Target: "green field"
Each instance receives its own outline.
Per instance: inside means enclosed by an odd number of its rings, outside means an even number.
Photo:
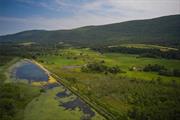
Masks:
[[[128,119],[158,119],[160,120],[176,118],[180,107],[179,98],[180,90],[179,92],[180,82],[180,77],[171,77],[160,75],[156,72],[146,72],[135,70],[133,71],[129,69],[133,67],[142,68],[149,64],[155,64],[162,65],[169,69],[180,69],[180,61],[167,59],[141,57],[137,55],[114,53],[106,53],[102,54],[87,48],[81,49],[69,48],[67,49],[60,49],[54,54],[47,54],[36,57],[36,60],[50,71],[58,76],[62,79],[56,78],[88,103],[96,114],[91,120],[102,120],[106,118],[111,120]],[[10,87],[1,93],[2,95],[7,93],[7,90],[11,89],[11,91],[18,88],[20,90],[12,92],[12,95],[13,103],[16,107],[16,112],[11,118],[25,120],[70,120],[68,119],[78,120],[84,116],[82,111],[77,108],[73,110],[66,109],[59,104],[74,100],[78,97],[74,95],[62,98],[57,98],[56,93],[64,91],[64,88],[58,87],[40,92],[42,90],[38,87],[33,87],[33,86],[21,83],[11,83]],[[103,62],[103,64],[109,67],[118,66],[124,72],[116,73],[118,74],[95,72],[85,72],[81,70],[81,67],[93,62]],[[6,82],[12,82],[11,78],[9,77],[9,67],[21,59],[10,57],[12,58],[5,59],[1,66],[1,74],[0,76],[2,84],[6,79]],[[14,98],[18,93],[24,99]],[[9,84],[5,83],[0,86],[1,90],[2,89]],[[7,98],[5,96],[2,100]]]
[[[159,75],[155,72],[130,71],[129,69],[133,66],[138,67],[143,67],[148,64],[157,64],[162,65],[169,69],[180,69],[180,61],[178,60],[157,59],[151,58],[140,57],[137,55],[111,53],[101,54],[97,52],[87,49],[74,49],[72,48],[70,49],[59,50],[58,55],[50,55],[38,57],[37,61],[41,62],[44,66],[52,72],[64,79],[60,80],[82,96],[86,98],[87,97],[96,108],[100,108],[100,110],[107,111],[104,113],[110,113],[116,119],[158,119],[174,118],[177,116],[173,116],[173,112],[177,111],[180,109],[172,107],[176,104],[180,105],[177,97],[180,91],[179,90],[180,77],[170,77]],[[104,61],[104,65],[111,66],[118,65],[126,73],[111,74],[84,72],[81,71],[81,66],[82,66],[94,61]],[[168,109],[172,109],[172,111],[166,110]]]
[[[65,49],[67,50],[59,51],[60,55],[58,56],[46,56],[38,58],[39,61],[43,61],[44,65],[48,66],[48,68],[54,70],[52,71],[56,71],[57,69],[62,72],[61,77],[63,73],[69,75],[68,72],[76,71],[71,74],[78,72],[81,72],[79,67],[75,67],[77,66],[81,66],[88,63],[88,62],[97,61],[105,61],[105,65],[106,63],[109,67],[110,66],[116,65],[121,66],[119,67],[127,73],[121,73],[117,75],[121,76],[128,76],[126,77],[148,80],[157,79],[155,78],[161,77],[163,81],[167,82],[168,81],[175,80],[178,82],[179,82],[179,78],[177,77],[169,77],[163,76],[153,72],[145,72],[129,71],[129,68],[134,67],[132,66],[139,67],[144,67],[145,65],[152,64],[157,64],[162,65],[170,69],[179,69],[180,67],[180,61],[178,60],[157,59],[151,58],[138,57],[138,55],[125,54],[111,53],[102,54],[92,51],[88,49]],[[84,73],[81,73],[81,76],[83,76]],[[73,67],[72,68],[72,69],[69,68]]]

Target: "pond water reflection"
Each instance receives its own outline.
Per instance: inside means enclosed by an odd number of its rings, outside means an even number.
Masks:
[[[35,82],[46,81],[44,82],[48,81],[49,76],[48,75],[45,71],[35,64],[31,62],[27,61],[24,61],[24,62],[15,68],[13,74],[14,72],[14,77],[17,79],[21,79],[25,80],[24,79],[29,81],[30,82]]]

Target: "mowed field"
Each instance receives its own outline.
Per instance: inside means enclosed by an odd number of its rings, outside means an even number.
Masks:
[[[180,80],[179,77],[170,77],[158,75],[158,73],[154,72],[130,71],[129,68],[134,67],[143,67],[149,64],[157,64],[162,65],[169,69],[180,69],[180,61],[178,60],[157,59],[140,57],[137,55],[110,53],[101,54],[97,52],[87,49],[67,49],[61,50],[55,55],[48,55],[37,58],[37,61],[44,65],[48,69],[62,78],[61,81],[77,92],[82,96],[88,98],[94,106],[94,107],[99,108],[115,117],[113,119],[158,119],[175,118],[178,116],[174,116],[180,107],[173,107],[176,106],[180,106],[180,104],[178,101],[180,92],[179,87]],[[108,74],[91,72],[82,72],[80,67],[94,61],[103,61],[104,64],[108,66],[113,66],[118,65],[125,73],[112,74]]]

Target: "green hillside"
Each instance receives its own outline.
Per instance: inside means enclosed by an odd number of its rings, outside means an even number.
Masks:
[[[174,47],[179,47],[180,45],[180,15],[170,15],[172,16],[168,16],[151,19],[145,20],[137,20],[124,22],[113,24],[97,26],[88,26],[70,30],[58,30],[54,31],[36,30],[26,31],[10,35],[2,36],[0,37],[0,41],[3,42],[11,41],[16,42],[34,42],[44,44],[53,44],[61,42],[74,45],[90,47],[106,45],[115,45],[123,43],[132,43],[155,44]]]

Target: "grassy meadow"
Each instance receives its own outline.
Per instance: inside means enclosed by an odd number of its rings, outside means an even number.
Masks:
[[[178,60],[154,58],[141,57],[138,55],[115,53],[100,53],[87,48],[68,48],[58,50],[53,54],[47,54],[39,55],[35,60],[53,73],[59,76],[62,79],[56,78],[61,82],[88,103],[96,114],[91,120],[102,120],[106,118],[111,120],[128,119],[156,119],[160,120],[169,119],[175,119],[179,117],[180,106],[179,97],[180,92],[179,88],[180,86],[179,77],[168,76],[160,75],[156,72],[145,72],[141,70],[129,70],[132,68],[142,68],[149,64],[156,64],[161,65],[169,69],[180,69],[180,61]],[[15,106],[8,114],[4,114],[5,110],[1,111],[3,119],[9,119],[13,118],[15,120],[33,120],[37,119],[42,120],[48,119],[57,120],[62,119],[64,120],[68,119],[77,120],[82,119],[83,113],[80,109],[68,110],[59,105],[64,102],[73,101],[77,96],[73,95],[69,97],[61,98],[57,98],[56,94],[63,91],[64,88],[59,87],[43,91],[40,87],[34,87],[30,85],[22,83],[15,83],[10,80],[9,73],[9,68],[15,63],[20,60],[20,58],[8,57],[9,58],[2,57],[0,70],[1,70],[0,78],[1,82],[0,86],[2,99],[0,101],[4,104]],[[85,72],[81,68],[93,62],[101,63],[109,68],[117,66],[123,71],[115,74],[109,73],[91,71]],[[8,99],[6,95],[7,91],[11,91],[12,93]],[[14,97],[18,95],[20,97]]]
[[[137,55],[124,54],[114,53],[109,53],[101,54],[86,48],[87,49],[77,49],[72,48],[68,49],[59,50],[55,55],[51,55],[41,56],[37,58],[37,61],[44,65],[46,68],[57,75],[63,79],[59,80],[64,83],[85,98],[87,98],[92,103],[95,108],[100,108],[100,113],[111,114],[113,117],[113,119],[155,119],[178,118],[178,112],[180,107],[174,107],[180,104],[178,101],[180,92],[179,89],[179,77],[170,77],[159,75],[158,73],[154,72],[130,71],[129,68],[134,67],[143,67],[148,64],[157,64],[162,65],[169,69],[180,69],[180,61],[176,60],[160,59],[140,57]],[[93,61],[99,61],[104,63],[105,65],[110,66],[118,65],[124,72],[116,74],[107,73],[109,74],[93,72],[82,72],[81,67]],[[177,116],[173,116],[176,114]]]
[[[62,75],[73,71],[73,73],[80,72],[82,76],[82,74],[85,74],[80,71],[80,66],[82,66],[90,62],[95,61],[104,61],[106,65],[111,66],[118,65],[121,69],[125,71],[125,73],[121,73],[116,76],[121,76],[140,79],[145,80],[153,80],[158,78],[158,77],[162,78],[163,83],[164,82],[171,82],[171,80],[177,80],[175,81],[179,82],[179,78],[177,77],[170,77],[159,75],[158,74],[158,73],[153,72],[133,71],[128,70],[132,67],[139,67],[141,68],[149,64],[157,64],[162,65],[169,69],[179,69],[180,67],[180,61],[178,60],[159,59],[151,58],[140,57],[137,55],[126,54],[114,53],[109,53],[101,54],[97,52],[89,50],[90,49],[67,49],[63,50],[60,50],[58,56],[51,55],[39,57],[37,61],[43,62],[44,65],[48,66],[48,68],[53,70],[53,72],[57,70],[62,71]]]

